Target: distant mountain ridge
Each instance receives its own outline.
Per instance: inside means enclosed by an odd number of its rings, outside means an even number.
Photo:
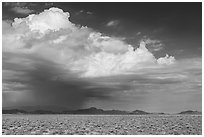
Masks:
[[[115,110],[106,110],[100,109],[93,107],[85,109],[70,110],[62,109],[53,109],[46,107],[35,107],[31,106],[33,107],[19,107],[15,108],[11,107],[7,108],[3,108],[2,113],[5,114],[110,114],[108,115],[115,114],[123,115],[132,114],[142,115],[145,114],[152,114],[144,111],[136,110],[131,112],[127,111]]]
[[[65,111],[62,113],[69,114],[129,114],[129,112],[128,111],[114,110],[108,110],[98,109],[94,107],[93,107],[86,109],[82,109],[71,111]]]
[[[6,107],[2,109],[5,110],[9,110],[16,109],[23,110],[27,112],[37,111],[40,110],[47,111],[60,112],[65,110],[68,108],[56,106],[47,106],[49,105],[42,106],[38,105],[36,106],[24,106],[10,107]]]
[[[149,113],[144,111],[138,110],[134,110],[136,111],[133,111],[129,114],[151,114]]]
[[[186,110],[188,111],[183,111],[177,114],[185,114],[198,115],[202,114],[203,113],[198,111]]]
[[[2,113],[5,114],[23,114],[28,113],[26,111],[17,109],[12,109],[8,110],[2,110]]]
[[[3,108],[2,113],[5,114],[98,114],[117,115],[115,114],[122,115],[148,115],[150,114],[163,115],[167,113],[153,113],[147,112],[140,110],[129,111],[113,110],[106,110],[100,109],[93,107],[84,109],[70,110],[66,110],[66,108],[60,108],[54,107],[56,109],[53,109],[53,107],[40,107],[36,106],[37,107],[27,107],[7,108]],[[183,111],[176,114],[193,114],[191,115],[198,114],[202,114],[202,112],[189,110],[187,111]]]

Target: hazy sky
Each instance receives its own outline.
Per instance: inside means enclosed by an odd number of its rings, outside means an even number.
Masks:
[[[107,109],[134,110],[138,109],[155,112],[177,112],[190,109],[201,111],[202,107],[202,9],[202,3],[140,3],[137,2],[133,3],[3,3],[2,36],[2,50],[3,100],[3,107],[14,106],[28,106],[32,105],[51,106],[53,105],[67,107],[67,109],[74,109],[92,107]]]

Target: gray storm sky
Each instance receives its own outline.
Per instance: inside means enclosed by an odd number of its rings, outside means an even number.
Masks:
[[[32,105],[51,106],[61,106],[71,109],[94,107],[106,109],[132,110],[139,109],[155,112],[177,112],[190,109],[201,111],[202,107],[202,3],[138,3],[133,3],[2,3],[2,26],[2,89],[3,107]]]

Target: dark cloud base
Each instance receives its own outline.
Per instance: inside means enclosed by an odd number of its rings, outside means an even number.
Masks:
[[[81,108],[86,101],[91,98],[106,99],[111,98],[107,94],[108,88],[104,87],[99,87],[95,86],[94,88],[88,88],[92,86],[88,81],[82,80],[73,76],[73,74],[69,74],[68,70],[64,70],[60,69],[60,65],[52,62],[35,57],[33,57],[22,55],[9,54],[4,53],[3,56],[4,56],[3,65],[3,69],[9,70],[8,68],[13,71],[23,72],[23,74],[15,76],[16,80],[13,76],[11,79],[7,78],[3,75],[3,82],[8,83],[20,83],[26,86],[22,87],[24,88],[20,88],[12,87],[14,88],[9,90],[17,92],[27,91],[31,94],[34,101],[35,99],[35,104],[28,101],[24,102],[23,98],[19,103],[20,104],[26,103],[28,105],[31,103],[30,105],[41,105],[41,106],[46,105],[62,106],[71,109]],[[32,65],[32,69],[22,69],[26,67],[22,64],[8,63],[9,58],[13,58],[14,57],[23,58],[27,57]],[[6,101],[6,95],[4,99]]]

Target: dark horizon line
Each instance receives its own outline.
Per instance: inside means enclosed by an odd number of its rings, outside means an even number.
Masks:
[[[110,109],[105,109],[93,107],[84,108],[80,109],[76,109],[72,110],[68,109],[60,110],[45,109],[37,109],[37,108],[32,110],[32,108],[31,109],[30,111],[25,109],[19,108],[19,106],[18,107],[2,107],[2,112],[5,111],[15,111],[13,110],[20,111],[24,111],[26,113],[31,113],[31,114],[35,112],[48,112],[58,114],[70,114],[74,113],[79,114],[98,114],[103,113],[105,114],[109,112],[113,112],[113,114],[119,112],[117,113],[132,114],[138,114],[134,112],[137,112],[141,114],[174,114],[191,113],[201,113],[202,115],[202,110],[200,111],[196,110],[188,109],[178,112],[168,113],[170,112],[151,112],[139,109],[137,109],[130,111],[126,110]],[[79,112],[82,111],[88,111],[91,110],[102,111],[100,112]],[[21,107],[30,107],[32,106],[20,106]],[[36,107],[37,106],[33,106],[32,107]]]

